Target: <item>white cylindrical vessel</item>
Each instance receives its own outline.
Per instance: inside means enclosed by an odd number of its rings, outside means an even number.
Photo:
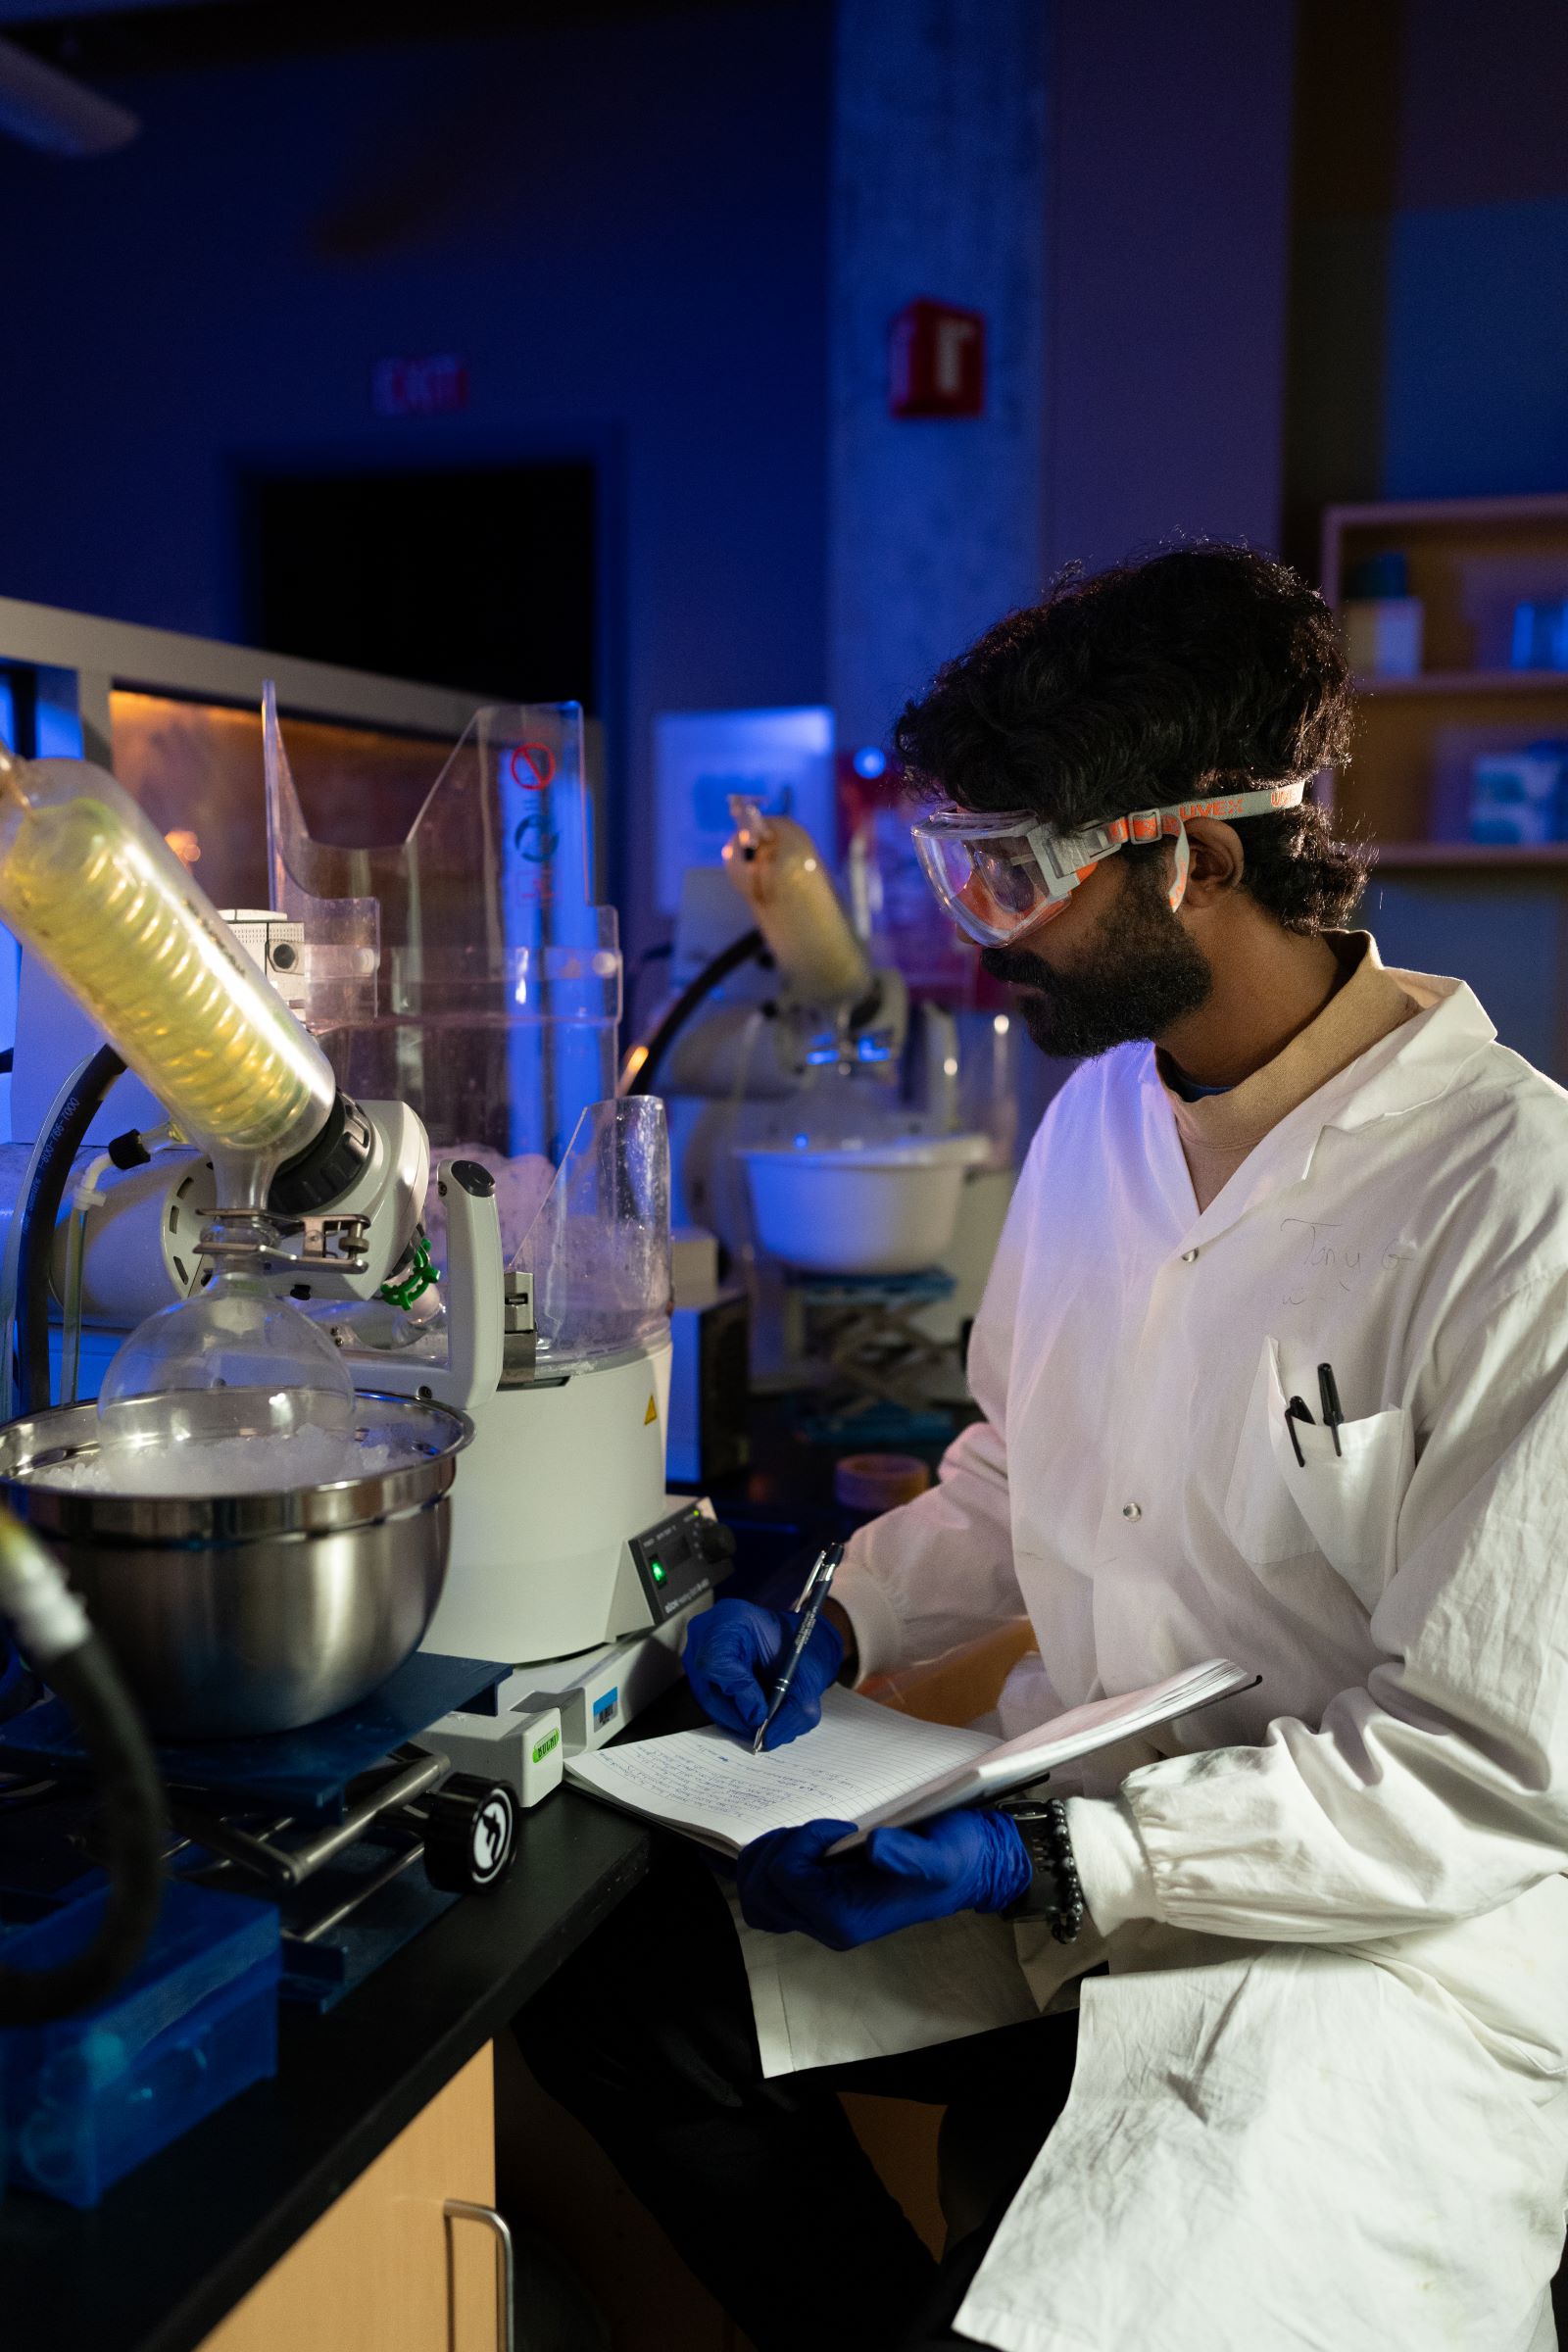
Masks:
[[[424,1640],[426,1649],[522,1664],[567,1656],[639,1627],[611,1621],[624,1540],[659,1521],[666,1510],[664,1443],[672,1351],[667,1342],[573,1372],[562,1381],[502,1388],[475,1417],[475,1433],[454,1494],[453,1541],[446,1586]]]
[[[805,1272],[846,1275],[907,1274],[931,1268],[943,1258],[953,1243],[966,1170],[985,1159],[989,1147],[984,1136],[958,1135],[830,1145],[787,1143],[751,1147],[740,1153],[747,1169],[757,1240],[765,1253]]]

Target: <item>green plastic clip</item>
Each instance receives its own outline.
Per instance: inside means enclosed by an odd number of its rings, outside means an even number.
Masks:
[[[432,1261],[427,1238],[421,1231],[415,1246],[406,1277],[400,1281],[390,1281],[379,1287],[378,1298],[403,1310],[410,1308],[440,1277]]]

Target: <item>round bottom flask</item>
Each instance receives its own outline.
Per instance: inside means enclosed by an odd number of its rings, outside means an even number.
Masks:
[[[358,1414],[352,1378],[327,1336],[253,1271],[224,1266],[199,1295],[154,1312],[126,1339],[105,1376],[98,1402],[101,1458],[124,1456],[128,1487],[172,1494],[296,1488],[353,1475]]]

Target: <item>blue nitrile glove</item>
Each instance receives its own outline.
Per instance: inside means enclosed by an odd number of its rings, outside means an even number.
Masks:
[[[741,1851],[735,1870],[743,1916],[754,1927],[780,1933],[801,1932],[836,1950],[851,1949],[906,1927],[967,1910],[998,1913],[1024,1893],[1033,1876],[1028,1851],[1013,1820],[994,1810],[966,1809],[944,1814],[922,1829],[878,1828],[864,1847],[832,1859],[826,1850],[855,1826],[826,1820],[765,1834]]]
[[[683,1656],[688,1682],[705,1711],[716,1725],[733,1732],[754,1735],[764,1719],[777,1677],[789,1653],[801,1621],[799,1613],[771,1610],[742,1600],[722,1600],[691,1621]],[[812,1729],[819,1720],[821,1694],[834,1681],[845,1657],[842,1639],[825,1614],[820,1617],[798,1666],[783,1706],[769,1728],[765,1744],[769,1751]]]

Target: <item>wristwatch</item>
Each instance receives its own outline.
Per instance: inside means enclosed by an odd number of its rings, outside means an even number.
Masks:
[[[1025,1794],[999,1805],[1016,1824],[1032,1865],[1031,1883],[1004,1914],[1009,1921],[1049,1923],[1054,1939],[1066,1943],[1076,1939],[1084,1924],[1086,1910],[1071,1845],[1065,1803],[1059,1799],[1043,1799]]]

